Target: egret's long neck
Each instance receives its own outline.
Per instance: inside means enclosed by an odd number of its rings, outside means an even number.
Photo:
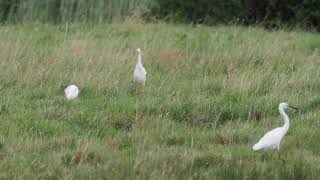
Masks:
[[[142,65],[141,54],[142,53],[138,53],[137,64],[138,65]]]
[[[279,107],[279,110],[280,114],[282,117],[284,121],[283,129],[284,128],[285,129],[285,133],[288,131],[289,127],[289,118],[287,114],[285,113],[284,109]]]

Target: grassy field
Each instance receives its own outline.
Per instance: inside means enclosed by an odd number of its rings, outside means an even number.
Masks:
[[[184,25],[158,24],[146,24],[136,20],[116,24],[91,26],[87,25],[66,25],[56,26],[33,24],[0,27],[0,121],[0,179],[192,179],[317,179],[320,174],[320,110],[320,35],[299,31],[276,31],[272,32],[252,27],[195,27]],[[281,149],[285,164],[278,160],[276,152],[253,152],[252,147],[267,131],[283,124],[278,112],[278,104],[283,101],[291,102],[300,107],[299,111],[287,110],[292,123],[284,140]],[[131,83],[135,64],[137,47],[141,48],[148,79],[145,88],[137,88]],[[70,84],[77,84],[81,90],[80,97],[74,101],[67,101],[63,95],[63,88]]]

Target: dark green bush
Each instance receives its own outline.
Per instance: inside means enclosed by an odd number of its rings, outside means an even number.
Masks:
[[[196,22],[202,21],[207,22],[219,21],[220,22],[230,22],[238,19],[245,16],[246,12],[245,10],[241,10],[242,6],[241,2],[237,0],[229,0],[225,1],[221,0],[156,0],[156,5],[152,9],[152,11],[156,17],[161,18],[169,18],[173,20],[181,20],[187,22],[191,21]]]
[[[300,25],[310,27],[314,27],[319,29],[320,23],[320,0],[155,0],[156,4],[151,11],[155,17],[162,19],[169,19],[175,21],[211,24],[224,23],[234,23],[247,25],[254,24],[263,24],[269,27],[276,27],[282,24],[291,26]]]

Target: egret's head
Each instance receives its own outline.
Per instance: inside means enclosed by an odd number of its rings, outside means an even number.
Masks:
[[[285,102],[283,102],[279,104],[279,110],[280,108],[283,109],[292,108],[297,110],[297,108]]]
[[[141,49],[139,48],[136,49],[136,50],[139,55],[141,53]]]

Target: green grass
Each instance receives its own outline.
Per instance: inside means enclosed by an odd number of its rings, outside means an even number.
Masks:
[[[66,25],[56,26],[33,24],[0,27],[0,121],[0,177],[4,179],[184,179],[315,179],[319,178],[320,148],[320,114],[319,110],[320,102],[320,35],[299,31],[279,31],[271,32],[252,27],[195,27],[184,25],[158,24],[148,24],[133,20],[119,24],[99,25]],[[290,129],[283,142],[281,151],[286,164],[279,161],[275,152],[252,152],[252,146],[267,131],[282,124],[277,108],[280,101],[289,101],[299,106],[299,111],[287,110],[291,121]],[[131,83],[136,59],[136,47],[141,47],[148,79],[145,88],[137,88]],[[67,101],[63,95],[63,87],[72,83],[79,86],[81,90],[80,97],[74,101]]]
[[[27,23],[34,22],[57,23],[79,22],[84,23],[99,23],[122,20],[129,16],[134,16],[138,17],[149,11],[150,7],[154,4],[153,0],[25,0],[21,1],[13,0],[0,0],[0,21],[8,23],[21,22]]]

